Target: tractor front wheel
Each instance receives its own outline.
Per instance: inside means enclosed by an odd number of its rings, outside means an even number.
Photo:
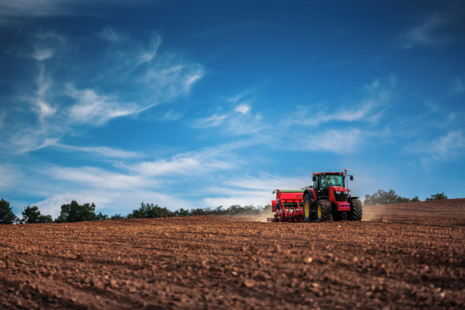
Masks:
[[[332,207],[329,201],[324,199],[320,199],[322,200],[318,200],[316,207],[316,216],[317,222],[323,222],[330,221],[332,218]]]
[[[304,205],[303,209],[304,213],[304,222],[311,222],[312,213],[311,212],[312,206],[312,202],[309,194],[306,194],[304,197]]]
[[[362,219],[363,211],[362,206],[362,202],[358,199],[349,199],[350,206],[350,210],[348,214],[348,217],[349,221],[361,221]]]

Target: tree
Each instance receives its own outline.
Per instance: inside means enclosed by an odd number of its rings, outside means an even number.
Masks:
[[[189,210],[186,210],[182,208],[178,209],[180,210],[177,210],[174,212],[175,216],[180,217],[189,216]]]
[[[421,200],[417,197],[419,196],[416,196],[409,201],[411,202],[418,202]]]
[[[98,212],[100,213],[95,216],[95,220],[108,220],[109,218],[109,216],[107,215],[105,215],[100,212]]]
[[[448,199],[448,197],[442,192],[443,193],[438,193],[434,195],[431,195],[431,198],[426,198],[426,200],[433,200]]]
[[[366,206],[377,205],[400,203],[415,201],[420,201],[417,196],[415,197],[411,200],[408,198],[402,197],[397,195],[394,190],[390,189],[389,192],[387,192],[383,190],[379,190],[372,195],[368,195],[368,193],[365,197],[365,200],[363,204]]]
[[[115,214],[109,219],[114,220],[124,219],[127,217],[122,216],[119,214]]]
[[[128,219],[141,218],[156,218],[171,217],[175,216],[175,213],[169,210],[165,207],[160,207],[157,205],[146,203],[145,205],[142,201],[140,208],[135,210],[127,216]]]
[[[39,210],[37,206],[28,206],[22,211],[23,219],[20,221],[23,223],[52,223],[53,221],[52,217],[49,215],[41,215]]]
[[[70,204],[66,204],[61,206],[61,211],[60,216],[56,218],[55,222],[59,223],[70,222],[91,221],[96,220],[97,215],[95,213],[95,209],[96,207],[94,203],[91,204],[87,203],[80,205],[75,201],[73,200]]]
[[[10,203],[6,201],[2,198],[0,201],[0,224],[12,224],[18,221],[16,215],[12,212],[12,208],[10,207]]]

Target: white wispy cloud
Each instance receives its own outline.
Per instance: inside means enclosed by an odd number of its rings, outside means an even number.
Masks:
[[[304,186],[309,185],[312,183],[311,177],[293,177],[278,175],[266,174],[268,173],[263,173],[258,177],[248,176],[240,177],[225,181],[223,184],[238,188],[251,190],[270,191],[270,192],[275,189],[280,188],[300,189]]]
[[[227,114],[215,114],[206,118],[202,118],[195,121],[194,127],[198,128],[202,128],[215,127],[221,125],[225,119],[230,116]]]
[[[136,164],[131,166],[125,166],[129,169],[143,175],[155,176],[168,175],[187,175],[191,176],[196,174],[200,174],[213,171],[226,170],[235,168],[237,164],[232,153],[233,150],[248,146],[254,142],[246,141],[241,141],[210,148],[205,148],[198,151],[189,152],[178,154],[168,160],[164,159]]]
[[[15,188],[20,180],[24,177],[23,176],[20,170],[19,170],[14,166],[10,164],[0,164],[0,189],[2,189]]]
[[[53,16],[59,16],[89,14],[98,5],[113,6],[117,5],[124,6],[141,4],[149,2],[145,0],[135,0],[130,2],[119,0],[36,0],[2,0],[0,3],[0,25],[6,25],[17,24],[21,22],[25,19],[34,18],[41,18]]]
[[[238,105],[235,109],[235,111],[239,112],[243,114],[248,114],[250,112],[251,108],[251,106],[246,104],[242,104]]]
[[[150,190],[128,187],[116,190],[102,189],[91,189],[81,188],[77,190],[69,191],[65,189],[59,189],[63,192],[57,192],[52,194],[44,200],[33,203],[33,205],[37,205],[42,214],[48,214],[57,217],[60,213],[60,209],[61,205],[68,204],[75,199],[79,204],[88,203],[95,203],[96,207],[96,213],[101,212],[104,214],[111,215],[118,213],[124,216],[133,210],[139,208],[141,202],[154,203],[160,206],[167,207],[173,211],[180,208],[189,209],[195,207],[205,207],[197,203],[193,202],[177,195],[171,195]]]
[[[199,199],[192,200],[189,198],[197,195],[196,185],[200,182],[209,182],[214,178],[211,173],[220,172],[234,168],[240,163],[233,154],[234,150],[252,145],[253,141],[239,141],[212,148],[205,148],[198,151],[178,154],[169,159],[138,163],[131,166],[122,165],[118,168],[124,168],[127,172],[111,171],[97,167],[62,167],[54,165],[49,165],[32,168],[32,171],[39,172],[41,180],[39,184],[29,181],[28,186],[30,193],[48,197],[33,204],[38,206],[43,214],[50,214],[56,217],[60,211],[60,206],[76,199],[79,203],[94,202],[98,207],[97,211],[108,208],[114,210],[119,208],[121,213],[126,214],[130,211],[127,207],[136,208],[141,201],[153,202],[171,209],[205,207],[205,202]],[[178,191],[174,195],[171,186],[179,186],[183,182],[178,175],[196,178],[197,182],[194,186],[185,187],[183,197],[180,197]],[[97,152],[103,151],[98,148],[77,148],[64,145],[56,144],[57,147],[63,147],[71,150]],[[103,149],[106,155],[112,155],[114,150]],[[134,154],[122,153],[121,157]],[[176,175],[175,179],[169,178]]]
[[[238,176],[224,180],[217,186],[209,188],[208,192],[202,194],[206,197],[202,200],[206,206],[214,208],[220,206],[228,207],[235,204],[246,205],[262,205],[271,204],[271,200],[275,199],[276,195],[272,195],[272,191],[276,189],[299,189],[312,183],[311,177],[296,176],[292,177],[279,175],[261,174],[258,176]],[[213,193],[217,197],[210,197]]]
[[[3,127],[4,121],[7,115],[7,112],[5,110],[1,110],[3,111],[0,111],[0,130]]]
[[[98,95],[95,90],[89,89],[79,90],[75,89],[73,85],[68,85],[67,93],[70,97],[75,98],[77,102],[69,108],[68,119],[77,123],[86,123],[96,125],[101,125],[114,118],[133,114],[139,111],[140,107],[134,103],[119,102],[119,99],[114,96],[108,95]]]
[[[101,189],[120,189],[136,187],[137,188],[152,188],[158,184],[156,180],[149,179],[142,175],[128,175],[120,173],[112,172],[100,168],[92,167],[82,167],[76,168],[58,167],[52,166],[42,170],[42,174],[52,176],[54,179],[68,181],[83,184]]]
[[[437,30],[443,26],[448,23],[446,18],[438,14],[434,14],[426,18],[419,24],[410,29],[401,36],[402,46],[406,49],[411,49],[417,46],[426,47],[436,47],[444,44],[447,42],[447,38],[438,34]]]
[[[148,47],[142,51],[138,58],[138,62],[141,63],[147,62],[152,60],[156,55],[159,48],[162,42],[162,38],[158,35],[154,34],[152,34],[150,39],[150,43]]]
[[[306,135],[299,135],[298,139],[294,139],[297,143],[294,144],[294,148],[304,150],[318,152],[330,152],[338,154],[342,154],[351,153],[357,150],[365,141],[368,136],[368,134],[360,129],[352,128],[350,129],[332,129],[316,131]]]
[[[452,130],[448,131],[447,135],[437,138],[432,141],[426,142],[419,142],[409,147],[407,147],[407,151],[414,154],[419,154],[423,156],[423,162],[426,163],[432,161],[444,161],[457,160],[462,158],[465,154],[465,139],[464,130]]]
[[[65,49],[67,44],[65,37],[53,31],[41,31],[36,33],[30,38],[29,42],[33,49],[31,57],[39,61],[43,61],[51,58],[58,53]]]
[[[197,64],[191,64],[183,63],[182,60],[178,59],[174,56],[168,55],[161,56],[162,61],[158,62],[150,63],[148,69],[145,74],[142,81],[147,85],[147,89],[150,89],[157,98],[162,101],[168,101],[181,96],[188,95],[194,83],[201,79],[204,75],[204,71],[203,67]],[[140,57],[141,63],[149,62],[154,55],[148,54],[142,54]]]
[[[334,121],[353,122],[369,122],[374,123],[378,122],[384,112],[389,106],[390,101],[393,96],[393,91],[397,83],[397,77],[392,75],[387,79],[379,80],[378,78],[371,83],[363,87],[362,98],[355,99],[347,99],[340,102],[328,104],[324,103],[298,107],[297,112],[283,121],[286,125],[293,124],[313,126],[317,126],[322,123],[326,123]]]
[[[74,59],[78,54],[64,52],[70,49],[69,41],[77,41],[52,31],[41,31],[30,36],[28,43],[34,51],[28,55],[36,62],[38,73],[34,80],[35,90],[30,86],[25,86],[19,90],[17,97],[11,97],[13,101],[31,103],[31,109],[17,109],[25,115],[31,112],[37,113],[37,122],[29,120],[21,124],[9,124],[9,133],[0,138],[0,144],[13,153],[23,153],[54,145],[65,135],[83,133],[87,126],[100,126],[115,118],[138,114],[157,105],[171,102],[181,96],[187,96],[195,82],[204,75],[204,67],[194,62],[189,62],[172,53],[159,51],[161,39],[158,35],[150,35],[145,42],[138,41],[111,28],[105,28],[101,34],[108,40],[108,49],[88,63],[79,59]],[[94,72],[100,89],[93,89],[93,83],[82,83],[88,80],[88,72]],[[66,73],[78,62],[82,69],[71,76]],[[132,44],[118,45],[112,43],[125,37]],[[130,91],[120,92],[121,85],[130,89]],[[109,153],[104,149],[100,149],[100,153]],[[171,114],[171,119],[180,115]],[[169,120],[167,115],[163,120]]]
[[[458,76],[454,79],[451,82],[450,94],[455,95],[461,94],[465,92],[465,74],[461,75],[463,76]]]
[[[181,119],[184,115],[184,112],[169,110],[161,117],[162,120],[173,121]]]
[[[39,121],[44,121],[45,118],[53,115],[56,113],[57,109],[46,102],[46,98],[47,92],[51,86],[51,82],[50,78],[45,75],[45,69],[44,65],[40,64],[38,66],[39,70],[39,74],[37,80],[37,94],[35,98],[34,97],[33,102],[38,109]]]
[[[128,33],[126,33],[116,31],[113,27],[109,26],[105,26],[101,31],[97,33],[97,36],[105,40],[109,41],[113,43],[120,43],[130,38]]]
[[[35,126],[29,126],[25,128],[18,128],[16,132],[9,133],[5,139],[0,139],[3,153],[14,154],[21,154],[41,149],[54,145],[62,138],[64,133],[59,131],[61,127],[52,129],[47,125],[37,125]]]
[[[262,123],[262,116],[258,113],[255,114],[251,113],[251,107],[246,105],[239,105],[232,110],[234,111],[223,114],[214,114],[206,118],[201,118],[194,121],[193,126],[195,128],[201,128],[218,127],[221,129],[217,132],[234,136],[256,134],[268,127]]]
[[[261,114],[252,112],[253,107],[252,105],[255,98],[255,90],[251,89],[242,92],[232,97],[225,100],[228,108],[224,108],[223,106],[217,107],[224,112],[218,112],[207,117],[196,119],[193,123],[193,128],[199,128],[220,127],[220,133],[237,136],[241,135],[254,134],[263,130],[268,127],[263,123]]]
[[[59,144],[61,143],[55,143],[54,146],[62,148],[68,150],[95,154],[96,155],[107,158],[119,158],[123,159],[134,158],[139,158],[145,155],[135,152],[127,151],[105,147],[81,147],[69,145]]]

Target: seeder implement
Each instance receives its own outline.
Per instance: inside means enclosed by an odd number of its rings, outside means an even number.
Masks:
[[[277,222],[303,222],[303,208],[302,210],[304,199],[303,201],[304,190],[278,190],[278,189],[272,192],[276,194],[276,200],[272,200],[272,211],[276,212],[274,218],[268,218],[268,221]]]

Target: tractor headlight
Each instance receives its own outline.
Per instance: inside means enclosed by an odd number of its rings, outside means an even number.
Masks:
[[[344,191],[344,194],[348,194],[348,191]]]
[[[336,194],[341,194],[341,191],[335,191]]]

